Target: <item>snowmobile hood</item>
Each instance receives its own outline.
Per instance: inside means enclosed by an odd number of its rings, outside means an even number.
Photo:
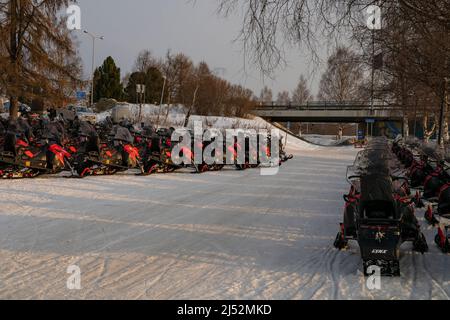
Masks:
[[[394,191],[392,179],[388,176],[377,174],[373,174],[371,175],[362,176],[360,180],[361,188],[361,200],[364,202],[369,202],[378,201],[389,202],[394,203]]]
[[[94,127],[89,123],[85,121],[81,121],[79,124],[79,133],[81,136],[85,136],[88,137],[96,134],[96,131]]]
[[[114,140],[117,140],[126,142],[132,144],[134,141],[134,139],[130,132],[127,128],[119,126],[116,126],[115,131]]]
[[[60,141],[61,139],[65,134],[65,130],[63,126],[60,123],[56,122],[49,122],[44,124],[44,130],[43,128],[42,138],[56,141]]]

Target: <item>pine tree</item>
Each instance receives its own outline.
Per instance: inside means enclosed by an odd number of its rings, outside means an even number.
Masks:
[[[106,58],[101,67],[97,68],[94,74],[94,101],[96,102],[103,98],[110,98],[120,100],[123,96],[123,87],[121,81],[120,70],[121,69],[117,67],[113,58],[109,56]]]
[[[158,69],[154,67],[149,67],[146,72],[135,72],[130,75],[125,91],[126,95],[127,101],[131,103],[135,103],[139,100],[137,99],[136,84],[143,84],[146,86],[145,97],[145,103],[155,103],[159,104],[161,97],[163,86],[164,80],[162,74]]]

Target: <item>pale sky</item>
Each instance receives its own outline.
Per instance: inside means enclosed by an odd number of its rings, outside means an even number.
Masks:
[[[288,54],[288,67],[277,72],[274,80],[263,78],[257,68],[245,61],[241,43],[234,41],[238,36],[241,25],[241,18],[238,14],[230,18],[223,18],[216,15],[217,4],[216,0],[90,0],[78,0],[82,15],[81,19],[83,28],[95,34],[104,36],[105,40],[96,42],[96,67],[110,54],[122,70],[122,77],[131,70],[137,54],[143,49],[150,49],[155,56],[163,57],[169,48],[173,53],[182,52],[188,55],[197,63],[203,60],[207,62],[211,69],[216,69],[224,70],[222,76],[234,84],[241,84],[251,89],[258,95],[265,84],[274,90],[274,100],[278,91],[286,90],[293,91],[302,72],[309,78],[312,91],[316,94],[320,75],[310,78],[311,68],[298,49],[292,49]],[[78,39],[80,43],[80,53],[84,63],[86,77],[91,70],[92,42],[88,36],[79,32]]]

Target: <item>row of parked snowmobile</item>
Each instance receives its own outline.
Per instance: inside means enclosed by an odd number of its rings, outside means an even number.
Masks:
[[[411,192],[409,180],[399,169],[400,165],[392,151],[388,140],[384,138],[378,138],[372,140],[365,149],[358,154],[353,166],[349,167],[347,173],[347,179],[351,186],[349,193],[344,196],[345,203],[344,218],[334,244],[340,251],[347,248],[349,241],[353,240],[358,242],[363,262],[364,273],[367,277],[374,272],[373,267],[378,267],[382,276],[400,276],[400,263],[401,245],[406,242],[411,242],[413,250],[422,254],[428,251],[427,241],[421,230],[420,226],[415,214],[417,199]]]
[[[435,237],[435,242],[444,253],[450,253],[450,167],[445,156],[436,146],[429,144],[420,144],[413,141],[409,141],[405,143],[398,141],[393,144],[392,150],[407,170],[407,175],[410,181],[411,188],[416,189],[416,202],[419,207],[426,207],[425,219],[429,224],[437,227],[437,234]]]
[[[222,161],[212,164],[203,163],[199,164],[176,164],[173,160],[172,154],[176,143],[171,140],[175,128],[155,130],[151,125],[143,125],[136,126],[126,121],[114,125],[109,117],[101,123],[94,125],[77,119],[70,121],[59,119],[50,120],[42,117],[31,117],[14,120],[0,120],[0,178],[10,179],[17,178],[32,178],[44,174],[56,174],[66,171],[70,172],[72,177],[82,178],[87,176],[110,175],[132,169],[137,169],[140,175],[149,175],[155,173],[166,173],[188,167],[198,173],[221,170],[224,166]],[[260,166],[259,154],[250,152],[247,138],[242,146],[237,138],[231,150],[227,150],[225,143],[223,153],[212,155],[217,159],[224,159],[226,152],[231,152],[235,158],[234,165],[239,171]],[[189,147],[182,147],[179,157],[194,158],[194,139]],[[280,164],[293,158],[280,149]],[[237,162],[237,155],[245,147],[245,162]],[[201,144],[200,149],[204,150],[213,141]]]

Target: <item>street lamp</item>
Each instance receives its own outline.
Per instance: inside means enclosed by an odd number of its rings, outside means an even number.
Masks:
[[[163,100],[164,100],[165,89],[167,78],[166,76],[163,76],[164,80],[163,87],[161,95],[161,97],[159,111],[157,119],[157,128],[159,128],[160,117],[162,109]]]
[[[102,36],[97,36],[93,34],[86,30],[83,31],[83,32],[91,37],[92,39],[93,46],[92,47],[92,68],[91,73],[92,71],[91,78],[91,107],[93,106],[94,102],[94,77],[95,57],[95,40],[104,40],[104,37]]]

